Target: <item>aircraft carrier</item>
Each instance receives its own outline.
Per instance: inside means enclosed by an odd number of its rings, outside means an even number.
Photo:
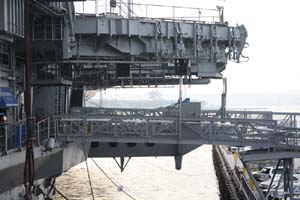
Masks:
[[[215,162],[218,177],[224,182],[223,189],[230,189],[227,196],[231,199],[265,199],[265,194],[259,189],[248,165],[249,161],[270,159],[283,161],[285,169],[282,178],[284,185],[284,197],[294,199],[292,175],[293,171],[293,158],[299,157],[299,144],[297,122],[298,113],[278,113],[262,111],[226,111],[226,79],[222,74],[226,67],[228,61],[239,62],[245,58],[242,53],[245,46],[248,33],[244,25],[230,26],[224,19],[224,9],[219,6],[214,9],[207,9],[147,4],[138,4],[129,0],[125,2],[113,0],[105,1],[105,11],[99,11],[99,0],[91,1],[95,7],[92,13],[83,6],[79,12],[74,5],[80,1],[70,0],[0,0],[0,112],[1,126],[0,135],[0,199],[51,199],[55,188],[55,178],[72,167],[84,161],[89,157],[109,157],[120,158],[119,165],[122,171],[126,165],[125,158],[145,156],[174,156],[176,169],[180,169],[183,155],[204,144],[235,146],[243,147],[251,146],[254,151],[243,152],[239,157],[248,175],[241,179],[235,179],[236,184],[250,189],[241,191],[234,188],[234,184],[230,177],[223,176],[231,169],[222,158],[221,150],[216,149]],[[211,79],[223,79],[224,91],[220,94],[221,108],[217,110],[203,110],[200,102],[184,101],[180,96],[177,104],[156,109],[92,108],[84,106],[86,93],[91,90],[115,87],[144,87],[166,85],[180,85],[209,84]],[[151,16],[150,11],[158,8],[169,9],[170,16],[161,17]],[[183,8],[189,13],[196,13],[189,17],[177,16]],[[137,13],[137,6],[145,8],[144,16]],[[248,183],[253,183],[255,187],[248,187]]]

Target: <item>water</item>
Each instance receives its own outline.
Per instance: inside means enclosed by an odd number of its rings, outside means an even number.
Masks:
[[[208,145],[204,145],[183,157],[183,165],[180,171],[175,170],[174,158],[170,157],[146,158],[132,158],[124,172],[122,174],[112,158],[100,158],[94,159],[97,163],[116,183],[137,200],[160,200],[164,199],[181,200],[215,200],[219,199],[218,183],[215,174],[212,158],[212,146]],[[74,167],[57,179],[57,187],[67,198],[77,200],[78,199],[88,200],[92,199],[90,191],[85,162]],[[111,183],[89,158],[88,163],[91,175],[91,179],[95,196],[97,200],[124,200],[131,199],[122,192],[119,192],[117,187]],[[57,194],[55,200],[64,200]]]
[[[164,199],[181,200],[197,200],[201,199],[214,200],[219,199],[219,194],[218,185],[213,164],[211,151],[213,147],[205,145],[184,156],[182,170],[177,172],[174,168],[174,158],[170,157],[160,158],[133,158],[124,172],[122,174],[112,158],[104,159],[95,159],[100,166],[120,186],[137,200],[160,200]],[[57,179],[57,188],[70,199],[92,199],[90,193],[90,189],[87,177],[85,163],[76,166]],[[117,190],[117,187],[112,184],[93,163],[90,159],[88,162],[91,173],[93,189],[97,200],[124,200],[131,199]],[[279,105],[271,106],[269,105],[255,104],[255,107],[250,106],[241,106],[247,110],[266,110],[294,112],[300,112],[300,105]],[[57,200],[63,200],[59,195],[55,195]],[[295,163],[300,163],[300,159],[295,159]],[[115,105],[105,105],[108,107],[115,107]],[[128,107],[128,104],[120,106],[121,107]],[[156,105],[151,104],[154,108]]]

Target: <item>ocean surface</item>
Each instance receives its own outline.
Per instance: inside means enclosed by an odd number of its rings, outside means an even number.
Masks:
[[[95,199],[100,200],[124,200],[131,199],[120,190],[122,189],[136,200],[215,200],[219,199],[219,190],[212,159],[212,146],[208,145],[204,145],[193,151],[183,157],[182,169],[178,171],[175,168],[174,157],[152,157],[132,158],[125,170],[122,174],[115,161],[111,158],[98,158],[94,159],[101,168],[119,187],[115,186],[97,167],[91,159],[87,159],[91,177],[91,181]],[[92,199],[88,178],[86,164],[81,163],[62,175],[57,180],[57,189],[70,199],[77,200],[81,199],[86,200]],[[62,200],[65,199],[56,194],[55,200]]]

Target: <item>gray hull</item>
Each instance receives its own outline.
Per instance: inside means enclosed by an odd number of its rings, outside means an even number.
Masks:
[[[57,148],[50,152],[50,151],[45,152],[43,147],[39,147],[34,149],[35,157],[35,185],[38,186],[36,192],[34,199],[43,199],[43,193],[47,194],[52,191],[48,191],[52,188],[52,178],[56,177],[60,175],[72,167],[84,161],[85,157],[81,146],[77,144],[69,144],[65,146]],[[0,199],[22,199],[24,195],[23,178],[23,174],[25,155],[25,151],[21,151],[19,152],[11,152],[6,156],[0,157]]]

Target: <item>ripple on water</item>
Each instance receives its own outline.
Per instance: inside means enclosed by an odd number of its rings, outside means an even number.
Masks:
[[[169,157],[159,158],[133,158],[122,174],[112,159],[94,159],[99,165],[112,179],[126,191],[138,200],[160,200],[165,199],[180,200],[184,199],[189,200],[197,200],[202,199],[211,200],[215,200],[219,199],[219,194],[218,185],[213,165],[211,151],[211,146],[205,145],[184,156],[183,161],[182,170],[178,171],[174,169],[174,158]],[[70,199],[75,200],[88,200],[92,199],[90,195],[91,194],[85,163],[83,163],[74,167],[57,179],[57,188]],[[93,187],[93,191],[97,200],[125,200],[129,199],[112,184],[94,164],[91,160],[88,161],[91,175],[91,179]],[[57,194],[55,200],[64,200]]]

